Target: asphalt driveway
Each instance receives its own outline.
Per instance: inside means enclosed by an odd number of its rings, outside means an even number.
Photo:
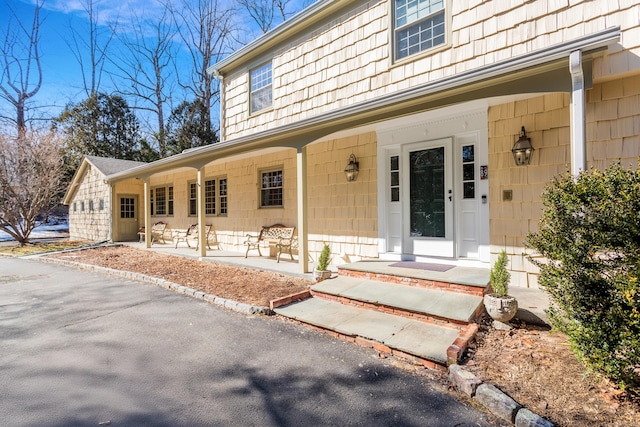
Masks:
[[[0,257],[0,423],[5,426],[329,426],[365,425],[370,426],[486,426],[492,425],[483,414],[433,386],[429,380],[389,365],[387,360],[376,358],[372,352],[276,318],[246,316],[148,284],[35,261]]]

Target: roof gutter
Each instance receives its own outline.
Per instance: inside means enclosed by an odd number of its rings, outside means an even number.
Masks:
[[[428,109],[419,105],[429,100],[452,98],[458,94],[480,88],[489,84],[495,84],[535,75],[542,69],[558,69],[568,65],[569,55],[576,50],[582,51],[583,57],[588,57],[605,49],[620,38],[620,27],[613,27],[593,34],[515,57],[493,64],[447,77],[386,96],[362,102],[278,127],[231,140],[193,149],[171,157],[108,176],[106,180],[110,182],[125,179],[143,177],[178,167],[192,167],[196,164],[205,164],[221,157],[259,149],[277,146],[301,146],[323,135],[327,135],[336,131],[340,128],[354,127],[364,123],[382,120]]]

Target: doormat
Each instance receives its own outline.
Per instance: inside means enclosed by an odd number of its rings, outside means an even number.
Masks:
[[[399,262],[388,265],[391,267],[410,268],[414,269],[427,270],[441,272],[445,272],[455,267],[455,266],[451,265],[431,263],[417,262],[406,261],[404,262]]]

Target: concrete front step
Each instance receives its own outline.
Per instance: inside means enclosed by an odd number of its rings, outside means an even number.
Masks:
[[[440,289],[451,292],[462,293],[480,296],[484,296],[489,282],[489,269],[473,267],[440,265],[431,263],[411,263],[416,267],[424,266],[426,268],[417,268],[397,267],[399,263],[391,261],[366,260],[338,266],[339,276],[347,276],[355,278],[374,280],[425,288]],[[433,270],[428,267],[446,267],[441,271]]]
[[[462,293],[449,292],[439,289],[422,288],[391,283],[343,276],[339,276],[332,279],[323,281],[311,287],[312,295],[346,304],[357,306],[436,324],[460,328],[475,320],[483,306],[483,300],[480,296]]]
[[[365,340],[380,343],[379,347],[372,343],[374,348],[394,354],[403,353],[425,360],[434,362],[440,365],[446,365],[451,353],[452,344],[460,342],[459,330],[384,313],[365,309],[317,298],[310,298],[305,300],[277,308],[273,310],[278,314],[312,325],[325,330],[334,331],[338,336],[351,337],[356,341]]]

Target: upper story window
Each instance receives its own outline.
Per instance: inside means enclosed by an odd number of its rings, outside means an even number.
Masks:
[[[251,88],[250,93],[250,112],[253,113],[272,106],[272,66],[271,61],[250,71],[250,84]]]
[[[395,58],[398,60],[445,43],[446,39],[445,16],[445,0],[395,0],[394,29]]]

